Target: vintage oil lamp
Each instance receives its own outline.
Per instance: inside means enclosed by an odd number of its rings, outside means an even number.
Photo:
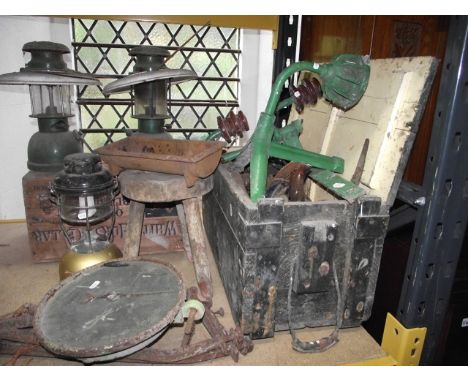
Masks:
[[[90,266],[108,260],[122,257],[122,253],[115,244],[111,243],[115,219],[115,207],[114,200],[119,191],[118,182],[109,172],[102,167],[99,155],[92,153],[75,153],[65,157],[63,170],[56,175],[50,187],[52,202],[58,206],[60,226],[69,246],[69,250],[63,257],[59,266],[60,279],[64,279],[73,273]],[[96,228],[97,224],[101,223],[111,218],[111,224],[106,234],[101,234]]]
[[[164,138],[171,138],[164,128],[166,119],[170,118],[168,114],[167,93],[171,85],[189,80],[196,79],[197,77],[196,73],[190,70],[180,69],[170,69],[165,66],[165,59],[170,55],[168,50],[155,46],[138,46],[130,50],[130,56],[135,56],[135,64],[133,68],[133,72],[127,76],[112,82],[106,85],[103,90],[104,94],[120,93],[130,91],[132,95],[133,102],[132,107],[132,117],[138,119],[138,132],[146,134],[155,134]]]
[[[47,41],[35,41],[26,43],[23,47],[23,52],[30,53],[31,58],[19,72],[9,73],[0,75],[0,85],[29,85],[32,112],[30,117],[37,118],[39,130],[30,139],[28,146],[28,160],[27,165],[30,170],[41,172],[56,172],[62,170],[64,157],[68,154],[82,152],[82,146],[69,129],[68,118],[73,116],[71,105],[72,86],[77,85],[96,85],[101,83],[91,75],[75,71],[68,68],[63,58],[64,54],[71,53],[65,45]]]

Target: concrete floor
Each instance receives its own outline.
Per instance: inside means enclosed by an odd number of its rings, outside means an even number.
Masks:
[[[0,315],[12,312],[24,303],[39,303],[45,293],[59,281],[57,263],[46,263],[36,264],[32,262],[28,241],[26,224],[21,223],[0,224]],[[384,356],[379,346],[362,327],[341,330],[339,343],[328,351],[316,354],[306,354],[295,352],[291,347],[291,338],[289,332],[277,332],[273,338],[254,341],[254,350],[245,356],[240,356],[238,365],[337,365]],[[227,312],[220,320],[226,328],[233,328],[234,324],[223,287],[213,259],[210,258],[214,290],[213,311],[221,307]],[[192,266],[183,253],[159,255],[158,258],[173,264],[183,276],[186,286],[196,286],[195,277]],[[24,355],[15,364],[20,365],[81,365],[81,363],[52,358],[33,358]],[[169,329],[166,333],[154,346],[160,348],[170,348],[178,345],[181,340],[182,329],[175,327]],[[329,334],[333,328],[310,328],[298,331],[299,338],[303,340],[317,339]],[[226,357],[203,363],[207,365],[237,365],[230,357]],[[197,325],[192,343],[209,337],[202,325]],[[0,356],[0,364],[3,365],[11,358],[7,356]],[[123,362],[115,362],[110,365],[121,365]]]

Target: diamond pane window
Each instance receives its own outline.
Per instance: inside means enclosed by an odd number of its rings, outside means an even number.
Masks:
[[[74,56],[76,69],[82,71],[94,74],[104,85],[132,72],[133,60],[128,54],[130,48],[140,45],[157,45],[168,49],[173,55],[166,65],[170,68],[191,69],[197,73],[199,79],[171,86],[168,96],[169,114],[172,119],[166,120],[167,128],[175,138],[198,139],[206,137],[209,132],[217,129],[217,116],[224,117],[232,110],[238,107],[239,84],[240,30],[235,28],[223,28],[208,26],[203,28],[199,26],[129,21],[72,19]],[[93,149],[125,137],[125,129],[135,130],[138,122],[131,117],[131,94],[123,93],[106,96],[102,95],[102,87],[92,87],[84,86],[79,89],[77,102],[80,106],[81,122],[81,130],[86,141]]]

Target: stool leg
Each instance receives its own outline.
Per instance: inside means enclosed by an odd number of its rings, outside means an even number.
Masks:
[[[188,258],[190,262],[193,262],[188,232],[187,230],[187,226],[184,208],[182,203],[178,203],[176,206],[177,212],[181,226],[181,230],[182,238],[184,249]]]
[[[211,252],[211,250],[202,221],[202,197],[197,197],[184,200],[183,203],[190,242],[194,267],[201,296],[206,300],[210,302],[212,301],[212,287],[210,270],[208,256]]]
[[[144,215],[145,204],[131,200],[129,208],[129,217],[126,236],[125,241],[123,257],[127,259],[134,259],[138,257],[143,223]]]

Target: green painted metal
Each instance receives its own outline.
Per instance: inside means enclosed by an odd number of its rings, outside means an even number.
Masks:
[[[40,117],[42,118],[37,118],[39,132],[55,132],[68,131],[69,127],[68,121],[68,117],[60,117],[44,118]]]
[[[218,130],[210,133],[209,134],[206,139],[208,141],[212,141],[216,140],[221,137],[221,132],[222,131]]]
[[[223,162],[227,162],[231,161],[235,159],[241,154],[242,150],[233,150],[235,151],[230,151],[223,154],[222,156],[222,160]]]
[[[356,105],[362,97],[367,87],[370,74],[370,66],[367,64],[368,58],[358,55],[344,54],[336,57],[329,63],[320,66],[320,76],[323,93],[326,99],[336,106],[345,110],[349,109]]]
[[[303,149],[301,142],[299,140],[299,135],[303,132],[302,120],[296,120],[280,129],[275,129],[273,135],[273,142],[286,145],[292,147]]]
[[[68,118],[38,118],[38,123],[39,131],[32,135],[28,143],[28,160],[27,165],[30,170],[44,172],[57,172],[63,169],[63,161],[66,156],[70,154],[79,153],[83,152],[81,142],[75,138],[73,132],[69,131]]]
[[[138,131],[139,133],[150,134],[161,134],[168,135],[170,138],[170,134],[166,133],[166,132],[164,128],[164,119],[138,119]]]
[[[277,111],[278,111],[284,108],[294,104],[294,99],[291,97],[289,97],[279,102],[277,107]]]
[[[251,186],[250,195],[252,201],[255,202],[260,198],[264,196],[266,189],[266,184],[268,160],[270,153],[271,142],[274,130],[274,122],[275,118],[274,113],[263,112],[260,116],[257,126],[252,137],[251,149],[252,149],[250,161],[250,182]]]
[[[23,70],[58,71],[65,71],[68,69],[65,61],[62,55],[70,53],[69,48],[65,45],[48,41],[34,41],[23,44],[22,52],[29,52],[31,55],[30,61],[25,64],[25,68]]]
[[[145,71],[155,71],[164,68],[166,68],[165,63],[165,59],[171,54],[168,50],[158,46],[146,45],[141,45],[130,49],[129,54],[130,56],[135,58],[135,62],[132,73],[135,73]]]
[[[370,69],[364,57],[357,55],[347,55],[339,55],[328,64],[319,64],[307,61],[303,61],[292,64],[283,70],[275,80],[265,111],[261,114],[254,132],[249,143],[251,147],[250,168],[250,196],[253,203],[265,195],[268,157],[272,156],[282,159],[305,163],[320,168],[342,173],[344,169],[344,162],[341,158],[324,156],[303,150],[298,138],[302,126],[295,124],[288,125],[286,131],[275,130],[274,122],[276,111],[293,103],[291,98],[278,102],[287,79],[295,73],[301,71],[308,71],[316,74],[320,77],[324,97],[335,106],[346,110],[354,106],[360,99],[366,90],[370,73]],[[223,155],[223,161],[234,160],[246,149],[227,153]]]
[[[280,159],[307,164],[317,168],[333,171],[339,173],[343,173],[344,169],[344,159],[337,157],[332,157],[285,145],[272,142],[270,146],[270,156]]]
[[[354,201],[357,198],[366,194],[365,190],[351,182],[332,172],[327,170],[320,170],[309,173],[309,177],[332,193],[350,202]]]
[[[299,71],[309,71],[318,75],[322,81],[322,88],[325,98],[336,106],[347,110],[358,102],[366,90],[370,73],[370,69],[362,56],[354,55],[342,55],[337,57],[330,63],[321,65],[316,63],[305,61],[294,63],[284,69],[276,79],[264,113],[262,113],[252,138],[252,151],[250,165],[250,182],[251,186],[250,197],[253,202],[264,196],[265,192],[267,173],[267,164],[269,156],[282,155],[284,159],[299,157],[304,159],[304,152],[295,153],[289,149],[278,150],[278,146],[274,146],[274,153],[270,152],[274,129],[274,114],[278,107],[279,98],[286,81],[290,76]],[[332,165],[342,172],[338,158],[333,158]],[[341,166],[345,166],[342,161]]]

